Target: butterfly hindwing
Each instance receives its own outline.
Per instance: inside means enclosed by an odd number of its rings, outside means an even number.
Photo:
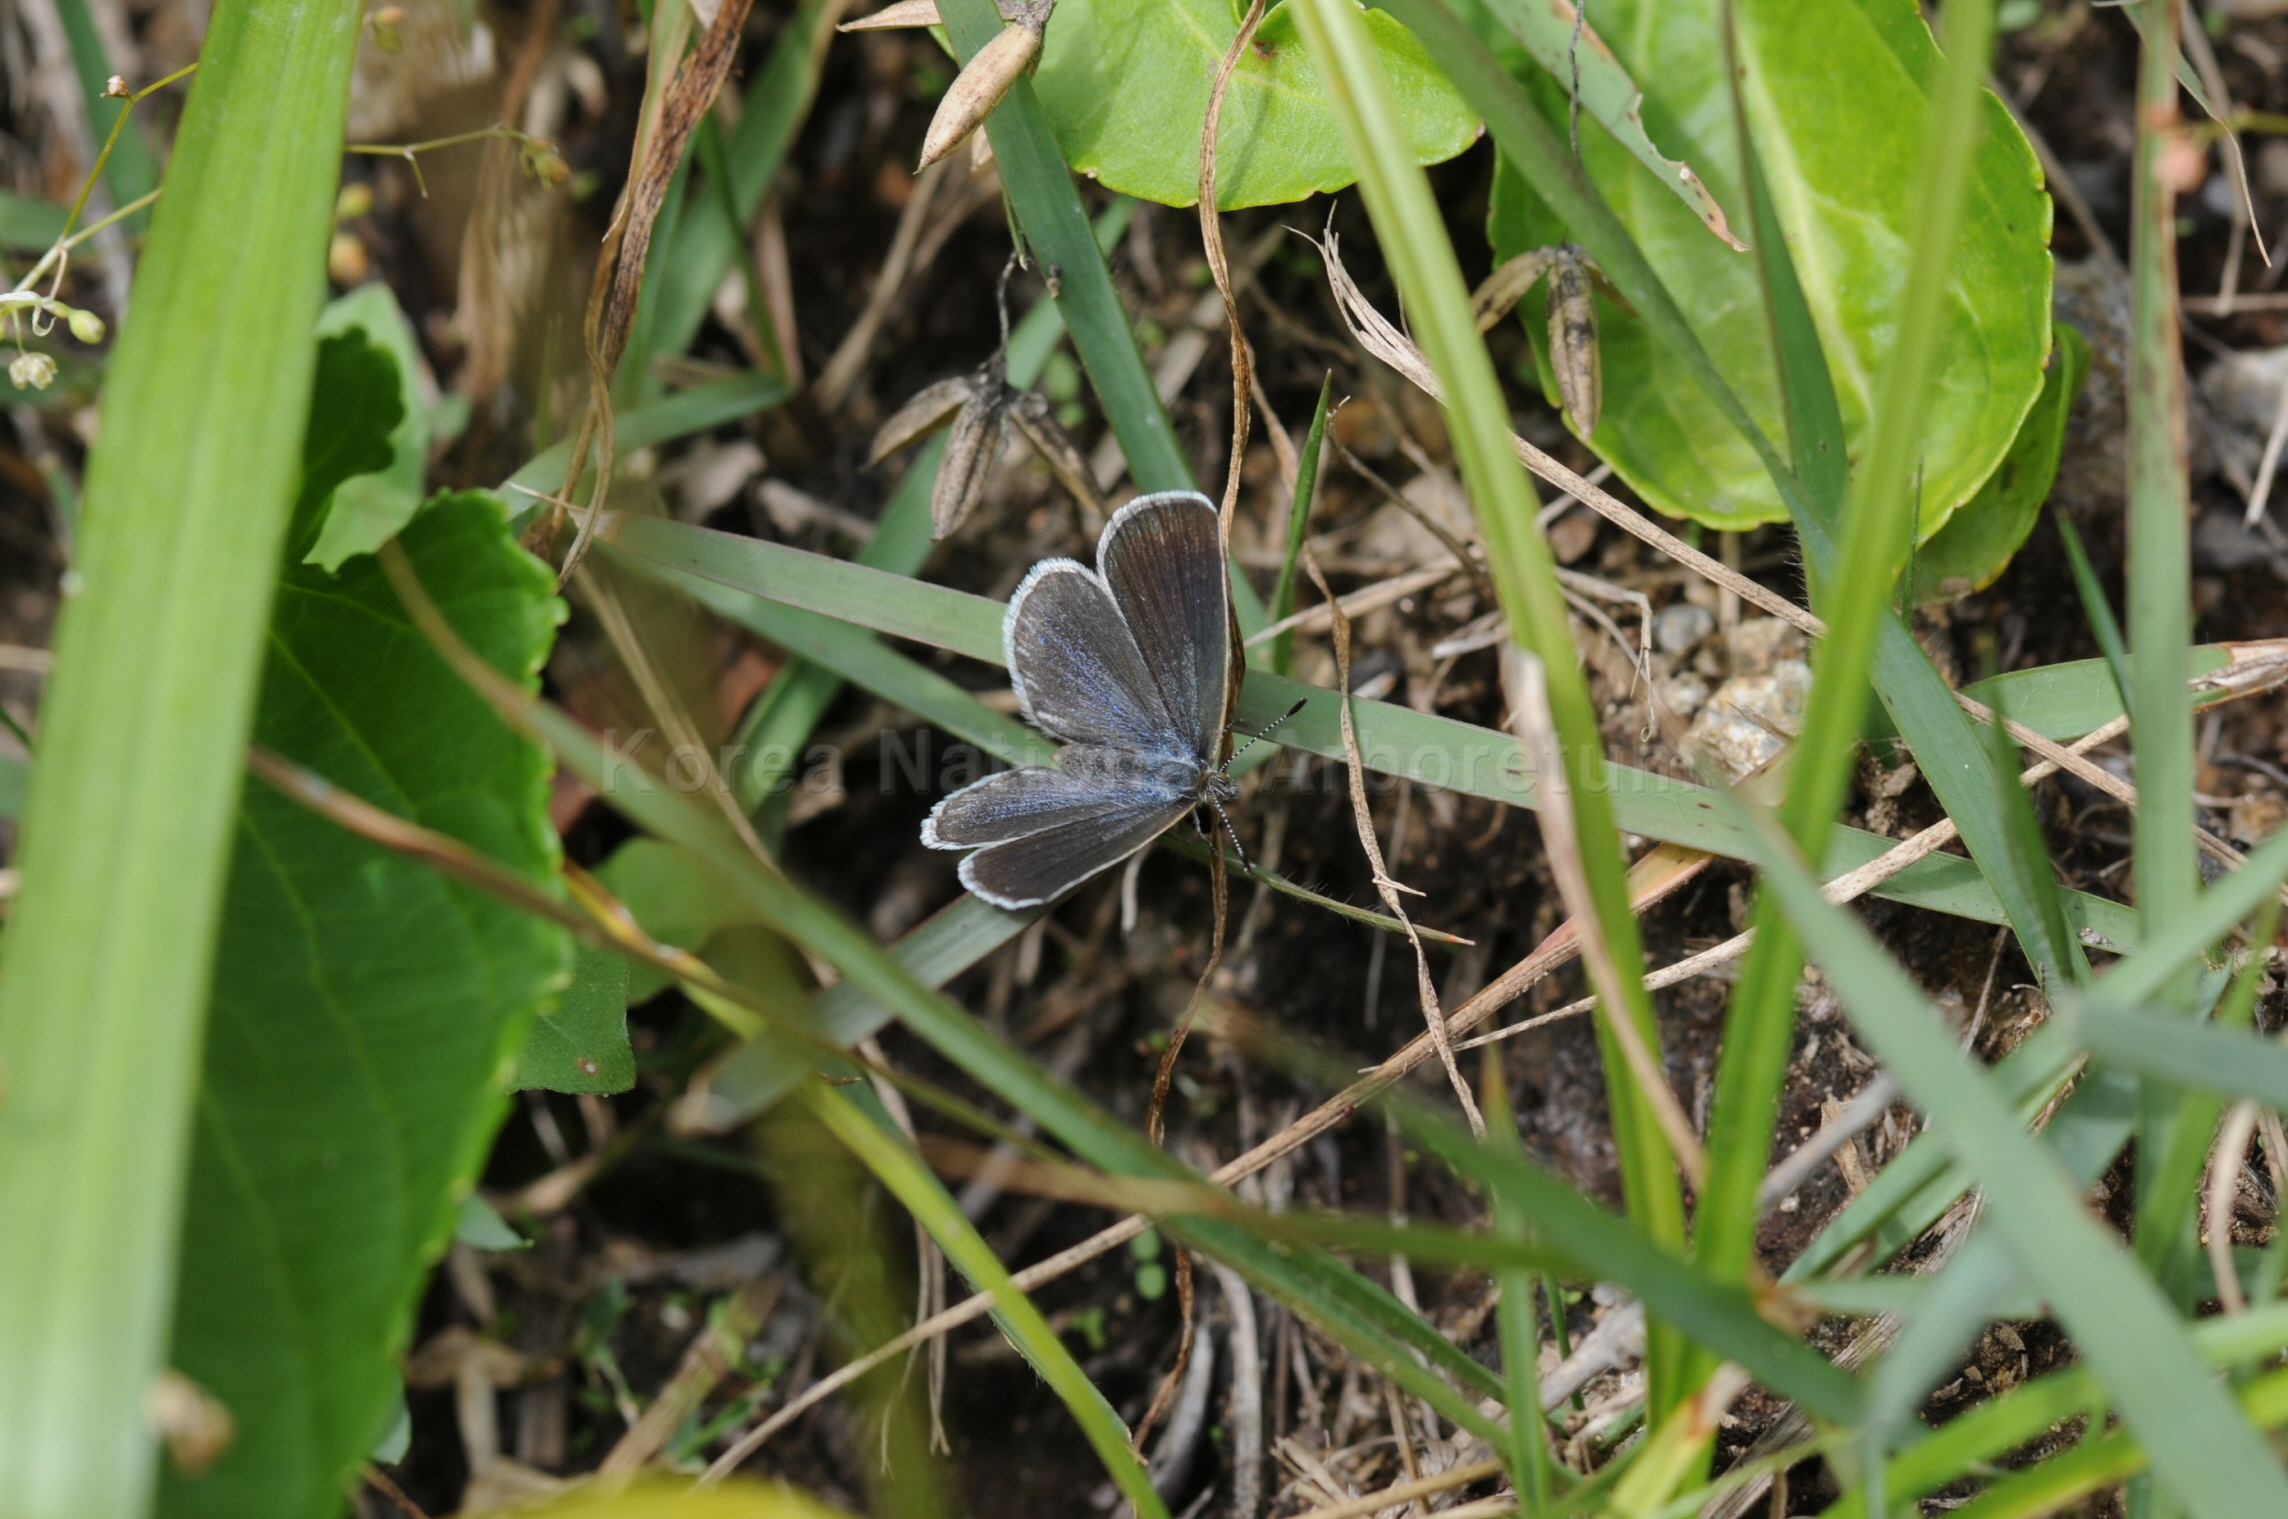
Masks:
[[[962,860],[958,874],[963,885],[990,904],[1013,910],[1049,901],[1130,856],[1181,820],[1194,804],[1187,798],[1137,805],[1133,801],[1110,807],[1084,821],[1073,821],[979,849]]]
[[[1107,814],[1141,806],[1190,804],[1200,791],[1197,774],[1184,764],[1149,765],[1133,751],[1076,745],[1059,750],[1054,768],[1036,766],[995,773],[941,800],[923,825],[923,842],[931,848],[954,849],[994,844],[1066,826],[1087,826]]]

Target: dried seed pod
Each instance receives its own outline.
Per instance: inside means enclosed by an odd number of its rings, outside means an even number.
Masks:
[[[1101,523],[1107,515],[1106,507],[1083,455],[1055,414],[1054,407],[1044,395],[1029,391],[1015,397],[1009,417],[1066,490],[1075,497],[1092,521]]]
[[[1010,396],[1005,383],[977,387],[955,416],[933,488],[931,506],[933,539],[941,540],[951,535],[977,506],[1001,453]],[[999,357],[992,363],[998,383]]]
[[[1051,5],[1045,0],[1024,6],[1007,27],[973,56],[947,90],[927,131],[917,172],[947,156],[987,118],[1019,76],[1038,58]]]
[[[866,463],[869,468],[881,463],[885,458],[945,424],[972,396],[975,384],[974,375],[961,375],[934,383],[912,397],[879,428],[873,440]]]
[[[1581,249],[1569,243],[1554,249],[1548,297],[1550,357],[1563,407],[1582,438],[1594,432],[1601,410],[1601,374],[1596,317],[1587,259]]]
[[[937,26],[942,23],[936,0],[896,0],[896,2],[864,17],[840,23],[836,30],[843,32]]]
[[[1470,299],[1479,332],[1486,332],[1510,312],[1557,258],[1557,249],[1536,248],[1506,261],[1480,285]]]

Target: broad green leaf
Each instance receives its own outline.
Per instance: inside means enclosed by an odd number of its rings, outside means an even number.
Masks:
[[[287,546],[289,558],[305,558],[304,550],[319,537],[343,488],[388,466],[392,458],[390,436],[400,421],[398,364],[388,351],[355,329],[321,338],[310,409],[311,423]]]
[[[1743,93],[1772,194],[1828,359],[1855,459],[1865,439],[1875,376],[1892,340],[1917,210],[1909,203],[1938,55],[1910,0],[1749,0],[1737,7]],[[1919,537],[1931,537],[1998,467],[2043,384],[2042,362],[2049,349],[2049,207],[2031,151],[1999,102],[1989,99],[1921,460]],[[1733,429],[1682,362],[1624,307],[1599,295],[1606,405],[1592,444],[1636,490],[1664,511],[1731,529],[1787,515],[1759,455]],[[1706,350],[1768,434],[1781,434],[1783,410],[1754,262],[1725,248],[1612,137],[1584,120],[1581,147],[1591,177],[1678,300]],[[1693,164],[1722,204],[1739,205],[1739,164],[1715,4],[1610,0],[1596,13],[1601,34],[1647,94],[1643,115],[1656,141]],[[1498,176],[1490,232],[1500,258],[1558,240],[1566,232],[1507,164]],[[1563,107],[1539,80],[1528,82],[1549,110]]]
[[[631,965],[626,956],[588,944],[578,948],[571,982],[552,1008],[546,1009],[532,1027],[520,1054],[514,1084],[517,1088],[601,1094],[628,1091],[635,1083],[635,1065],[626,1025]]]
[[[1072,167],[1115,189],[1175,207],[1196,204],[1201,133],[1215,73],[1236,34],[1243,9],[1221,0],[1167,0],[1153,5],[1115,0],[1062,0],[1048,28],[1035,84],[1042,107]],[[1348,186],[1356,176],[1342,145],[1324,79],[1296,34],[1289,10],[1271,9],[1227,85],[1218,142],[1217,199],[1223,209],[1291,202]],[[1385,13],[1367,14],[1367,25],[1405,116],[1410,151],[1423,163],[1438,163],[1462,151],[1477,137],[1477,119],[1405,29]]]
[[[251,780],[244,789],[219,944],[182,1242],[172,1363],[230,1407],[238,1427],[234,1446],[199,1480],[165,1479],[165,1514],[292,1519],[332,1512],[393,1410],[398,1364],[427,1267],[449,1241],[503,1110],[503,1092],[534,1014],[562,987],[573,957],[565,932],[361,839]],[[414,630],[373,558],[359,557],[338,576],[293,562],[279,588],[254,739],[374,804],[455,837],[540,884],[552,883],[558,847],[546,813],[550,768],[544,751],[509,731]],[[561,613],[549,572],[509,539],[498,499],[477,493],[444,497],[416,517],[400,541],[444,615],[492,665],[531,689]]]
[[[2042,391],[2004,458],[1973,499],[1917,549],[1908,566],[1909,592],[1918,602],[1950,600],[1986,587],[1999,576],[2029,535],[2055,480],[2067,417],[2089,368],[2091,350],[2073,327],[2060,322],[2054,326],[2058,345],[2044,378]]]
[[[353,555],[371,552],[403,526],[421,504],[428,450],[442,413],[449,415],[454,408],[426,403],[419,385],[419,352],[410,326],[387,285],[377,281],[362,286],[328,304],[317,326],[322,337],[358,331],[394,360],[399,402],[398,420],[386,437],[393,454],[385,467],[347,480],[337,489],[316,545],[309,552],[309,561],[332,571]]]

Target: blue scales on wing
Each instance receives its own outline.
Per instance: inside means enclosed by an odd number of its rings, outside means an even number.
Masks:
[[[1204,496],[1188,491],[1144,496],[1122,507],[1103,535],[1098,570],[1125,620],[1167,712],[1181,730],[1189,752],[1212,765],[1222,737],[1231,670],[1229,595],[1216,510]]]

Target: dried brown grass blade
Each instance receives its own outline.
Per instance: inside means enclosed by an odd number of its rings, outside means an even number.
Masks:
[[[1365,766],[1357,740],[1350,698],[1350,627],[1307,542],[1301,556],[1306,569],[1333,613],[1331,627],[1336,662],[1342,732],[1348,764],[1349,789],[1357,832],[1373,872],[1374,884],[1389,913],[1400,921],[1414,951],[1419,1001],[1433,1047],[1445,1069],[1475,1136],[1482,1140],[1486,1129],[1473,1092],[1459,1071],[1446,1032],[1446,1024],[1422,942],[1403,905],[1402,893],[1413,891],[1390,876],[1379,845],[1365,789]]]
[[[1513,728],[1532,769],[1542,804],[1537,814],[1552,870],[1582,945],[1582,955],[1610,1029],[1685,1175],[1697,1192],[1705,1185],[1706,1161],[1698,1136],[1626,1007],[1618,965],[1605,939],[1579,851],[1567,784],[1547,706],[1544,671],[1537,656],[1513,646],[1504,649],[1503,677]]]
[[[596,486],[559,574],[560,586],[584,554],[609,487],[613,453],[610,384],[627,342],[659,213],[690,137],[728,75],[752,0],[723,0],[693,54],[678,67],[666,89],[614,217],[592,284],[586,325],[592,389],[560,494],[570,498],[584,470],[591,442],[596,446]]]

